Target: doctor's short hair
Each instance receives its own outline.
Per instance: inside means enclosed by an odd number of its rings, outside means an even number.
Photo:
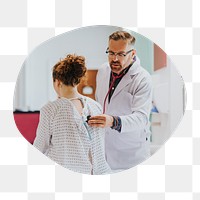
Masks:
[[[54,82],[56,79],[61,81],[64,84],[68,86],[74,86],[78,85],[83,77],[84,77],[87,70],[85,62],[85,57],[76,55],[77,54],[69,54],[63,59],[61,59],[58,63],[57,62],[53,68],[53,74],[52,72],[53,80]]]
[[[119,40],[123,40],[127,41],[130,45],[134,46],[136,40],[134,36],[133,36],[129,33],[125,31],[117,31],[113,33],[109,36],[109,41],[112,40],[118,41]]]

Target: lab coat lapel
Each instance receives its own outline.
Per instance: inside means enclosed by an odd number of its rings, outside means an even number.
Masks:
[[[101,92],[102,92],[100,96],[102,97],[101,102],[102,102],[102,106],[103,106],[105,98],[107,94],[109,89],[110,75],[111,70],[109,66],[108,65],[104,71],[104,73],[102,79],[103,80],[99,80],[105,83],[102,85]],[[108,98],[107,98],[105,107],[107,107],[108,103]]]
[[[132,80],[132,77],[136,74],[138,73],[139,65],[135,63],[134,63],[127,73],[126,73],[119,83],[114,92],[111,98],[111,99],[115,97],[121,90],[125,88],[125,86],[129,84]]]
[[[124,87],[130,83],[132,79],[131,80],[131,76],[130,73],[125,74],[124,76],[119,83],[114,92],[111,98],[111,99],[115,97]]]

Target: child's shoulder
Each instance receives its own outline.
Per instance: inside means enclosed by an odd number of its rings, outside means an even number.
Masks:
[[[88,105],[92,107],[97,109],[102,110],[102,106],[96,101],[93,99],[88,97],[84,97]]]
[[[86,99],[84,100],[88,102],[86,103],[94,104],[95,105],[99,105],[99,103],[93,99],[89,97],[85,96],[82,98]]]
[[[54,111],[59,109],[65,106],[71,106],[69,101],[65,99],[61,98],[59,98],[53,101],[50,101],[43,106],[41,110],[46,111],[46,110],[50,111]]]

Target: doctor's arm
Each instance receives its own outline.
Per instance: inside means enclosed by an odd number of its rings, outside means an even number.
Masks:
[[[139,84],[133,96],[132,104],[131,109],[132,114],[121,116],[119,116],[121,120],[122,125],[121,130],[121,132],[124,132],[132,130],[140,130],[145,128],[143,127],[146,127],[149,121],[149,118],[152,105],[152,85],[151,76],[146,76],[148,77],[144,77]]]

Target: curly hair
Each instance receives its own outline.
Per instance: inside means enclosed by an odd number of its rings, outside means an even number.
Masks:
[[[68,54],[65,58],[60,60],[53,68],[53,74],[52,72],[53,80],[54,82],[56,79],[61,81],[64,84],[70,86],[75,86],[79,84],[82,78],[83,76],[84,78],[87,69],[86,68],[85,59],[83,56],[79,56],[74,54]]]

